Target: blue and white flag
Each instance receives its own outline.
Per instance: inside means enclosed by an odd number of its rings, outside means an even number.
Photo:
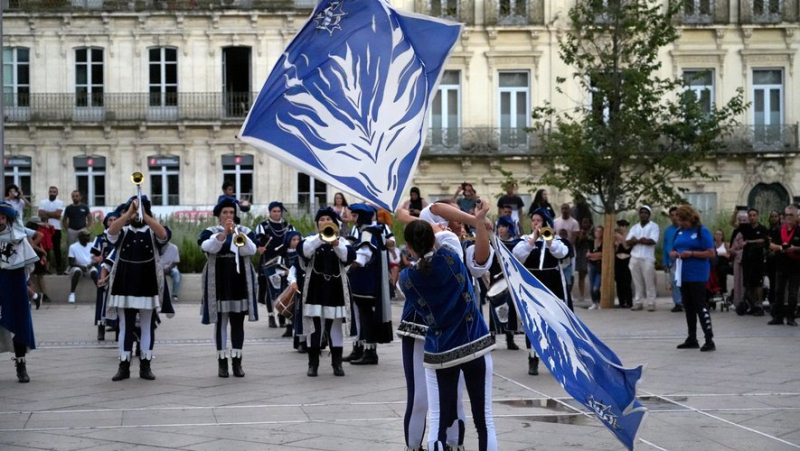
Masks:
[[[396,10],[383,0],[322,0],[302,29],[289,45],[270,74],[239,133],[241,140],[318,179],[393,211],[405,193],[425,142],[429,108],[436,91],[445,62],[460,35],[461,24]]]
[[[570,311],[565,302],[559,299],[521,264],[505,246],[495,239],[496,254],[507,279],[509,290],[516,304],[527,335],[539,357],[554,377],[573,398],[595,413],[596,417],[629,449],[633,449],[637,435],[648,411],[636,398],[636,386],[642,375],[642,366],[631,369],[623,367],[618,357],[603,343]]]

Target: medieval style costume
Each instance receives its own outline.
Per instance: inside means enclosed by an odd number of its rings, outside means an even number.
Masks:
[[[492,265],[489,271],[490,281],[488,290],[491,295],[488,299],[489,303],[489,327],[493,335],[505,334],[507,347],[510,351],[520,349],[514,342],[514,335],[519,329],[519,320],[516,308],[509,293],[499,261],[493,260]],[[520,238],[515,238],[516,234],[515,222],[512,218],[506,216],[498,218],[495,226],[501,243],[510,251],[520,242]],[[505,291],[500,289],[506,287]]]
[[[312,378],[317,376],[323,332],[327,335],[331,342],[332,365],[336,376],[344,376],[342,365],[343,327],[350,315],[348,301],[350,294],[350,289],[344,266],[355,260],[355,251],[345,244],[345,240],[338,238],[332,241],[324,241],[320,233],[306,237],[300,244],[301,256],[305,260],[306,274],[302,290],[302,331],[307,337],[309,365],[307,375]],[[319,231],[339,222],[339,217],[330,207],[319,209],[315,218]]]
[[[259,264],[260,268],[259,277],[259,302],[266,304],[269,315],[269,327],[273,328],[278,327],[274,314],[274,305],[282,291],[281,280],[283,275],[278,266],[282,255],[283,239],[286,234],[294,230],[293,226],[283,219],[283,215],[286,210],[281,202],[273,201],[268,205],[268,218],[256,226],[255,232],[256,240],[261,255]],[[284,324],[285,318],[279,316],[278,320],[282,328]]]
[[[106,326],[111,326],[117,329],[117,321],[113,321],[105,319],[105,312],[104,305],[107,292],[107,285],[98,283],[96,291],[96,300],[94,324],[97,326],[97,340],[102,342],[105,338],[105,334]],[[108,240],[104,231],[96,237],[93,243],[91,252],[93,256],[100,260],[97,264],[98,273],[100,273],[102,265],[114,248],[114,247]],[[110,224],[120,217],[121,212],[115,210],[104,217],[103,221],[104,229],[107,230]]]
[[[141,327],[140,378],[153,381],[155,377],[151,370],[152,350],[155,339],[156,311],[162,307],[163,279],[163,272],[160,262],[160,249],[170,240],[167,230],[152,218],[149,201],[146,196],[141,196],[141,204],[135,195],[119,210],[124,212],[109,228],[106,232],[109,243],[115,246],[116,256],[109,278],[109,293],[106,310],[106,318],[119,319],[120,335],[119,339],[120,361],[118,372],[111,380],[117,381],[129,378],[132,348],[135,338],[132,329],[135,325],[138,314]],[[137,209],[143,209],[141,219],[137,215]]]
[[[26,267],[36,262],[39,258],[27,239],[34,235],[28,232],[17,219],[17,211],[13,206],[5,202],[0,202],[0,291],[2,295],[0,299],[0,353],[14,351],[17,376],[19,383],[26,383],[30,380],[26,366],[26,351],[36,349],[27,285]]]
[[[234,199],[226,198],[215,206],[213,214],[220,219],[220,225],[210,227],[201,232],[198,243],[209,258],[203,270],[203,291],[201,307],[202,324],[215,324],[215,339],[218,358],[218,377],[228,378],[227,325],[230,321],[232,371],[235,377],[245,377],[242,367],[242,351],[244,339],[244,318],[246,313],[250,322],[258,320],[257,303],[257,277],[249,258],[256,253],[255,236],[247,227],[237,225],[240,219],[236,216],[238,204]]]

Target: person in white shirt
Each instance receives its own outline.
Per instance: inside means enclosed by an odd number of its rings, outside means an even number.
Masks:
[[[5,195],[5,202],[13,206],[17,212],[17,216],[16,220],[22,223],[24,223],[23,219],[25,207],[30,207],[31,205],[20,188],[14,184],[10,184],[6,186]]]
[[[90,276],[92,280],[96,283],[97,275],[97,268],[93,264],[93,260],[91,252],[93,247],[89,240],[91,236],[89,231],[84,229],[79,232],[78,237],[78,241],[70,246],[68,251],[69,267],[69,272],[71,279],[71,287],[68,299],[68,303],[75,303],[75,292],[78,284],[82,276]]]
[[[580,225],[576,219],[570,216],[570,206],[567,202],[561,205],[561,213],[562,215],[554,220],[554,229],[558,234],[562,229],[566,229],[568,233],[568,240],[571,244],[576,245],[578,236],[580,229]]]
[[[63,257],[61,253],[61,235],[62,226],[61,221],[64,208],[64,204],[61,200],[57,199],[58,193],[58,188],[52,185],[48,191],[48,200],[40,201],[38,213],[40,218],[45,221],[56,230],[52,237],[54,260],[47,259],[55,262],[55,268],[49,268],[58,274],[63,268]]]
[[[173,303],[178,302],[178,297],[180,290],[182,276],[177,266],[181,262],[178,247],[173,243],[168,243],[168,245],[162,250],[161,259],[164,275],[172,277],[172,292],[171,294]]]
[[[633,305],[630,310],[643,310],[643,300],[647,300],[649,311],[655,311],[656,288],[655,269],[655,246],[659,239],[660,232],[658,224],[650,221],[651,213],[651,207],[644,205],[639,208],[640,222],[631,228],[626,238],[626,245],[631,248],[630,269],[635,291]]]

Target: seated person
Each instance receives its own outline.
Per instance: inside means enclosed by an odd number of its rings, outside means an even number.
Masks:
[[[75,293],[78,282],[82,276],[90,276],[93,281],[96,281],[97,275],[97,269],[93,264],[93,260],[91,252],[93,247],[90,241],[91,235],[88,230],[82,229],[78,235],[78,241],[74,243],[70,246],[68,251],[69,265],[69,272],[71,279],[71,287],[68,299],[68,303],[75,303]]]

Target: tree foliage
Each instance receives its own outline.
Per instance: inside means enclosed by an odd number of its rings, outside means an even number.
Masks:
[[[704,111],[700,99],[686,89],[689,81],[660,76],[662,64],[660,51],[679,38],[674,19],[682,10],[683,0],[652,0],[577,0],[569,15],[571,25],[559,45],[561,59],[573,70],[572,79],[591,100],[588,105],[580,104],[565,111],[557,111],[550,103],[535,109],[533,131],[541,136],[543,157],[547,170],[540,183],[583,195],[589,200],[594,194],[600,198],[592,207],[600,213],[613,213],[628,210],[644,201],[654,204],[670,204],[679,201],[683,190],[675,185],[675,179],[715,179],[700,163],[724,147],[723,138],[730,134],[745,107],[742,89],[722,107],[713,106],[710,113]],[[563,87],[568,79],[561,76],[557,81],[557,92],[564,94]]]

